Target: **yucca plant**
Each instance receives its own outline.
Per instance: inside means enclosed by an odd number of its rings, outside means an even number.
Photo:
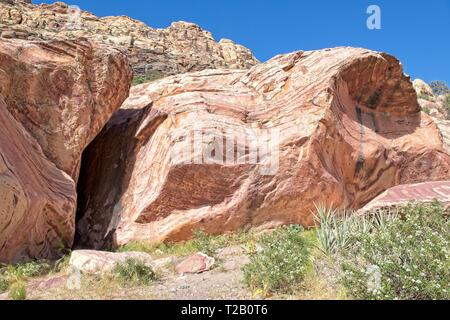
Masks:
[[[397,217],[393,214],[389,214],[379,211],[373,214],[367,215],[360,215],[348,210],[340,210],[326,207],[325,205],[316,205],[316,212],[315,216],[316,222],[316,231],[320,249],[327,255],[331,255],[337,253],[338,251],[348,249],[355,241],[355,235],[367,234],[376,229],[380,229],[384,228],[388,221]]]
[[[320,249],[326,254],[328,255],[336,253],[339,249],[346,248],[350,243],[350,236],[353,227],[350,215],[347,211],[340,212],[336,209],[328,208],[324,205],[316,205],[316,231]]]

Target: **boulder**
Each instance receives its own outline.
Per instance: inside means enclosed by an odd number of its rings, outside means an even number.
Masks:
[[[187,258],[178,264],[175,269],[177,273],[182,275],[185,274],[197,274],[209,271],[213,266],[215,262],[215,259],[210,257],[203,253],[199,252]]]
[[[127,252],[119,253],[88,250],[76,250],[72,252],[69,265],[72,270],[76,270],[82,273],[96,275],[102,275],[113,272],[117,266],[123,264],[128,260],[138,261],[149,267],[154,267],[154,263],[152,257],[148,254],[140,252]]]
[[[398,208],[406,205],[411,202],[428,203],[437,200],[444,204],[445,207],[450,207],[450,181],[437,181],[435,182],[429,182],[396,186],[387,190],[364,207],[358,212],[363,213],[372,212],[378,209],[383,209]]]
[[[286,224],[314,225],[315,204],[359,209],[387,189],[396,185],[450,179],[450,157],[443,147],[442,138],[436,125],[429,116],[421,112],[415,91],[409,78],[405,76],[399,61],[390,55],[357,48],[342,47],[338,48],[281,55],[248,71],[232,70],[210,70],[170,77],[153,83],[133,87],[128,99],[86,151],[82,170],[84,178],[80,183],[79,223],[77,229],[81,244],[95,248],[123,245],[131,241],[179,241],[191,238],[194,230],[199,229],[211,234],[220,234],[245,228],[269,229]]]
[[[0,40],[0,231],[0,262],[16,262],[28,259],[54,259],[64,247],[71,248],[74,239],[76,199],[76,186],[82,152],[100,131],[116,109],[123,103],[129,91],[132,73],[126,56],[115,50],[93,44],[85,39],[73,41],[32,42],[21,40]]]

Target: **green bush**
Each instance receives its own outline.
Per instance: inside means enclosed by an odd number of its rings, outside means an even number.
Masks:
[[[404,219],[392,219],[386,222],[383,228],[377,228],[368,233],[361,233],[356,236],[355,244],[350,249],[342,253],[344,256],[342,282],[352,297],[359,299],[403,299],[407,300],[428,299],[450,299],[450,261],[449,257],[450,239],[450,225],[448,220],[444,215],[444,210],[441,204],[436,202],[431,204],[412,204],[400,209],[400,215]]]
[[[152,281],[156,279],[156,275],[152,268],[146,265],[142,262],[137,260],[132,259],[128,259],[125,263],[117,265],[115,269],[115,274],[117,279],[123,284],[130,285],[128,284],[146,285],[150,284]]]
[[[192,240],[192,245],[195,249],[195,250],[211,256],[213,256],[218,248],[219,248],[219,246],[216,240],[216,237],[209,235],[202,231],[198,230],[194,232],[194,237]]]
[[[35,261],[31,262],[14,265],[7,266],[7,273],[11,276],[22,278],[24,277],[26,278],[37,277],[43,275],[51,270],[51,266],[47,262],[41,261]]]
[[[208,255],[213,256],[215,255],[217,250],[226,247],[245,244],[253,240],[256,236],[251,232],[241,231],[233,233],[220,235],[210,235],[200,230],[196,230],[192,239],[191,240],[179,243],[164,243],[155,245],[155,244],[143,242],[131,242],[122,247],[117,251],[122,252],[144,252],[152,254],[154,256],[165,256],[169,255],[182,256],[190,255],[200,251]]]
[[[422,94],[424,93],[418,95],[418,99],[421,99],[429,101],[434,101],[434,100],[433,96],[427,95],[429,94]]]
[[[164,76],[165,75],[160,72],[155,70],[150,71],[150,72],[143,76],[136,76],[133,78],[132,85],[138,85],[155,81],[164,77]]]
[[[259,245],[262,248],[250,256],[250,263],[243,267],[245,284],[253,291],[260,291],[264,294],[273,293],[290,293],[301,287],[308,266],[310,261],[309,249],[310,245],[303,235],[303,228],[296,226],[281,228],[270,234],[265,235],[260,238]]]
[[[9,280],[5,277],[1,275],[0,276],[0,293],[3,293],[7,291],[9,287]]]
[[[450,94],[448,94],[445,98],[443,104],[444,113],[446,114],[446,118],[449,119],[450,119]]]
[[[441,81],[433,81],[429,84],[432,90],[434,95],[437,96],[446,94],[450,94],[450,90],[445,82]]]
[[[14,283],[10,286],[9,297],[13,300],[25,300],[26,298],[26,284],[23,282],[19,281]]]

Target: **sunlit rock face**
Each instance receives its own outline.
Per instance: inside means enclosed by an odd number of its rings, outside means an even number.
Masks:
[[[259,63],[250,50],[227,39],[216,42],[211,33],[192,23],[182,21],[173,23],[165,29],[158,29],[152,28],[141,22],[125,16],[113,17],[98,17],[88,12],[61,2],[51,4],[31,5],[16,0],[13,6],[11,1],[0,1],[0,37],[7,38],[55,40],[64,40],[84,37],[96,42],[113,47],[128,55],[136,76],[156,77],[213,68],[226,68],[247,69]]]
[[[393,187],[387,190],[370,202],[358,212],[361,214],[373,213],[377,211],[394,212],[412,202],[423,203],[431,203],[438,200],[450,214],[450,181],[434,181],[432,182],[426,182],[422,183],[401,185]]]
[[[400,63],[392,56],[363,49],[340,48],[281,55],[248,71],[232,70],[211,70],[174,76],[149,84],[133,87],[130,96],[85,153],[79,189],[78,245],[96,248],[122,245],[135,239],[155,242],[184,240],[191,237],[194,229],[201,229],[214,235],[244,228],[266,229],[290,223],[312,226],[315,204],[359,209],[387,188],[401,184],[450,179],[450,158],[444,149],[441,135],[431,118],[420,111],[416,93],[409,78],[405,76]]]
[[[98,134],[114,112],[128,96],[132,74],[127,58],[120,52],[81,39],[74,41],[33,42],[22,40],[0,40],[0,262],[14,262],[29,259],[48,259],[56,257],[64,248],[71,248],[74,238],[76,202],[76,182],[78,178],[81,156],[84,149]]]

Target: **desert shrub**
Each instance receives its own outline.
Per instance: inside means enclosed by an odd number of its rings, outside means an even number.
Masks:
[[[144,252],[149,253],[155,256],[164,256],[169,255],[184,256],[192,254],[200,251],[210,256],[214,256],[217,250],[228,246],[245,244],[257,237],[252,232],[240,231],[234,233],[221,235],[211,235],[199,230],[195,230],[193,238],[191,240],[179,243],[164,243],[155,245],[155,244],[143,242],[131,242],[125,245],[118,250],[120,252]]]
[[[15,300],[25,300],[26,298],[26,285],[25,283],[21,281],[17,281],[11,285],[9,292],[9,295],[10,299]]]
[[[450,90],[445,82],[441,81],[433,81],[429,84],[432,90],[434,95],[437,96],[441,95],[450,94]]]
[[[152,253],[156,248],[155,244],[145,242],[137,241],[133,241],[124,245],[117,250],[119,252],[139,252]]]
[[[419,100],[420,99],[421,99],[429,101],[434,101],[434,100],[433,96],[426,94],[422,94],[424,93],[420,94],[417,96]]]
[[[0,276],[0,293],[3,293],[7,291],[9,287],[9,281],[5,276],[1,275]]]
[[[211,256],[214,256],[219,249],[235,245],[241,245],[246,244],[252,240],[253,240],[257,237],[251,232],[240,231],[228,234],[218,235],[214,235],[206,234],[204,231],[198,230],[194,232],[194,237],[191,241],[191,244],[195,251],[199,251]]]
[[[152,82],[159,79],[163,78],[164,76],[161,72],[154,70],[152,70],[145,75],[143,76],[136,76],[133,78],[132,85],[137,85]]]
[[[282,227],[270,234],[262,236],[259,241],[260,250],[250,256],[250,263],[243,267],[245,284],[253,291],[260,291],[264,294],[273,293],[290,293],[301,287],[308,266],[310,261],[309,249],[310,245],[301,232],[304,230],[299,226]]]
[[[128,259],[122,264],[117,265],[114,271],[117,279],[123,284],[129,285],[127,284],[147,285],[156,279],[156,275],[152,268],[146,265],[142,262],[134,259]]]
[[[450,299],[450,261],[449,257],[450,239],[450,227],[448,219],[444,215],[444,210],[441,204],[436,202],[431,204],[411,204],[401,209],[399,214],[404,218],[392,219],[387,221],[383,228],[375,228],[371,232],[357,234],[354,245],[344,254],[342,282],[352,297],[359,299]]]
[[[194,232],[194,237],[192,240],[192,246],[195,250],[196,251],[202,252],[205,254],[210,255],[214,255],[216,250],[217,250],[217,245],[214,240],[214,236],[207,234],[202,231],[198,230]]]
[[[44,261],[34,261],[30,262],[8,266],[6,272],[10,277],[23,278],[28,278],[37,277],[45,274],[49,272],[51,268],[50,264]]]
[[[426,107],[424,107],[423,106],[422,111],[429,115],[431,115],[431,111],[430,108]]]
[[[447,119],[450,119],[450,94],[447,94],[447,95],[444,100],[443,105],[444,112],[446,116]]]

